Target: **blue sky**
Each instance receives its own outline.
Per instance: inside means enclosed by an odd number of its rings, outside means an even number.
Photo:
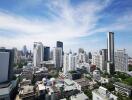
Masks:
[[[107,47],[106,41],[107,39],[107,34],[110,30],[115,32],[115,44],[116,42],[115,49],[122,49],[126,48],[129,55],[132,56],[132,0],[0,0],[0,37],[1,43],[0,41],[0,46],[4,46],[9,48],[16,47],[20,50],[25,43],[32,50],[33,42],[42,41],[44,45],[48,45],[52,47],[55,46],[56,41],[59,40],[64,42],[64,48],[67,52],[71,49],[76,51],[80,47],[84,48],[87,51],[94,51],[102,49]]]

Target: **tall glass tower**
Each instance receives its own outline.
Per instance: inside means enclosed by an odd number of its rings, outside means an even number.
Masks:
[[[114,32],[109,32],[108,35],[107,42],[108,56],[107,70],[107,71],[109,74],[113,74],[115,70],[114,59]]]

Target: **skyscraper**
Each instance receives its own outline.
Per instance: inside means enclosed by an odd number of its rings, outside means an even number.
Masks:
[[[58,47],[62,48],[62,55],[63,53],[63,42],[59,41],[57,41],[56,47]]]
[[[44,46],[44,52],[43,61],[48,61],[50,58],[50,47]]]
[[[64,53],[64,54],[63,58],[64,56],[63,61],[63,72],[65,76],[68,72],[69,62],[69,54],[68,53]]]
[[[101,50],[100,51],[100,70],[102,71],[106,71],[107,69],[106,65],[107,66],[108,51],[107,49],[103,49]]]
[[[13,76],[13,67],[14,55],[13,50],[5,49],[0,49],[0,83],[3,83],[11,81]]]
[[[114,57],[114,32],[109,32],[108,35],[107,41],[108,55],[108,60],[107,67],[107,71],[109,74],[113,74],[115,70]]]
[[[55,64],[55,67],[58,68],[62,67],[62,48],[58,47],[59,48],[53,48],[53,60]]]
[[[123,50],[117,50],[115,53],[115,71],[126,72],[128,72],[128,54],[127,54],[125,49]]]
[[[36,42],[34,43],[33,52],[33,62],[34,66],[38,66],[39,65],[42,60],[43,62],[44,51],[43,44],[40,42]]]

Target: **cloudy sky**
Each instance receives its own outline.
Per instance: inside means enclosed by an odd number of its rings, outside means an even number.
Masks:
[[[88,51],[95,51],[107,47],[106,40],[107,42],[107,34],[110,30],[115,32],[115,44],[116,42],[115,49],[122,49],[126,48],[128,53],[132,56],[132,0],[0,0],[0,46],[4,46],[8,48],[16,47],[20,50],[25,43],[31,50],[33,46],[33,42],[37,42],[39,41],[46,45],[53,47],[55,46],[57,40],[64,41],[64,48],[67,52],[69,49],[76,50],[81,47]]]

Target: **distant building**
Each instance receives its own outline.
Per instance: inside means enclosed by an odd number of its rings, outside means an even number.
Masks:
[[[91,100],[117,100],[117,96],[116,96],[111,93],[105,88],[100,86],[99,89],[93,90],[92,93],[93,99]]]
[[[33,52],[33,65],[35,66],[39,66],[41,61],[43,61],[44,55],[43,56],[44,52],[43,44],[40,42],[36,42],[34,43]]]
[[[63,52],[63,42],[59,41],[57,41],[56,45],[57,49],[58,47],[61,48],[62,48],[62,54]]]
[[[62,67],[62,48],[58,47],[59,48],[54,47],[56,48],[53,48],[53,60],[55,64],[55,67],[58,68]]]
[[[14,54],[14,63],[16,64],[20,61],[20,57],[18,56],[18,52],[17,48],[13,48]]]
[[[114,32],[109,32],[108,35],[107,42],[108,54],[108,58],[107,69],[107,73],[112,74],[115,72],[115,68],[114,57]]]
[[[48,61],[50,58],[50,47],[44,46],[44,52],[43,61]]]
[[[107,60],[108,56],[107,58],[108,54],[108,49],[103,49],[101,50],[100,51],[100,70],[102,71],[106,71],[107,69],[107,62],[108,58]]]
[[[128,65],[132,65],[132,58],[130,56],[128,59]]]
[[[63,72],[65,76],[68,72],[69,62],[69,54],[68,53],[64,53],[63,60]]]
[[[86,52],[83,50],[85,49],[79,48],[78,53],[78,63],[82,63],[86,62]]]
[[[92,59],[92,53],[90,51],[88,54],[89,59]]]
[[[75,52],[73,55],[72,62],[73,66],[72,64],[72,69],[75,70],[76,70],[77,66],[77,54]]]
[[[115,71],[126,72],[128,72],[128,54],[126,54],[125,50],[117,50],[115,53]]]
[[[74,53],[73,55],[72,52],[68,53],[64,53],[63,60],[63,70],[65,75],[68,71],[72,71],[76,70],[77,64],[77,55]]]
[[[100,54],[98,52],[94,52],[92,55],[92,64],[95,65],[96,65],[96,67],[101,69],[100,62]]]
[[[27,55],[28,51],[26,45],[24,45],[22,49],[22,55],[25,56]]]

